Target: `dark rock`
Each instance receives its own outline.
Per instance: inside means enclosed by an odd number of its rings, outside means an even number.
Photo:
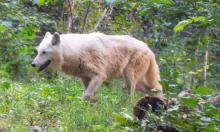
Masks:
[[[137,102],[133,109],[133,112],[136,117],[140,120],[143,120],[141,119],[145,118],[145,112],[150,110],[151,108],[152,112],[157,112],[155,111],[161,108],[167,109],[166,104],[164,101],[157,97],[151,97],[145,96],[141,98],[137,101]]]

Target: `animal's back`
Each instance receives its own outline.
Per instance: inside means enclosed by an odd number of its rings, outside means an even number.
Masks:
[[[145,43],[134,38],[128,35],[107,35],[100,33],[94,33],[93,35],[100,39],[105,46],[108,50],[109,52],[109,56],[105,59],[108,61],[107,64],[107,74],[112,77],[123,74],[125,69],[128,64],[136,58],[142,58],[142,55],[146,55],[150,57],[150,58],[154,58],[154,54],[153,53],[150,49]]]
[[[143,42],[135,38],[128,35],[108,35],[101,33],[91,33],[91,35],[96,37],[103,41],[106,44],[110,46],[122,46],[130,48],[139,49],[149,49],[147,45]]]
[[[65,40],[63,41],[62,41],[65,46],[71,46],[76,48],[74,49],[79,49],[88,47],[105,48],[109,49],[111,48],[118,47],[122,47],[135,50],[136,49],[141,51],[144,50],[150,50],[147,45],[143,42],[136,39],[128,35],[107,35],[102,33],[96,32],[95,33],[83,34],[67,34],[61,35],[61,40]],[[99,49],[102,50],[104,49]]]
[[[90,66],[93,67],[97,67],[96,71],[97,70],[99,70],[107,75],[107,77],[111,78],[123,74],[125,68],[131,60],[132,56],[133,56],[138,53],[138,54],[142,53],[144,54],[153,55],[151,51],[145,43],[127,35],[108,35],[101,33],[92,33],[88,34],[67,34],[61,35],[61,43],[63,38],[65,40],[62,44],[65,50],[63,51],[65,56],[68,56],[68,61],[67,59],[68,62],[70,58],[81,58],[81,60],[85,62],[85,64]],[[75,59],[74,62],[76,61]]]

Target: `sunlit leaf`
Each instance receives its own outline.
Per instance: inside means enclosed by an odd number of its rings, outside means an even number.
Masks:
[[[45,2],[45,0],[38,0],[38,3],[37,1],[38,6],[43,6]]]
[[[192,89],[192,93],[197,94],[202,94],[200,95],[208,94],[210,92],[209,89],[209,88],[202,86],[195,88]]]
[[[0,32],[3,32],[7,30],[7,27],[0,25]]]
[[[101,125],[93,125],[93,130],[94,132],[99,130],[99,131],[104,129],[105,127]]]
[[[189,107],[193,108],[197,107],[199,100],[195,98],[185,97],[183,98],[182,99],[181,97],[180,102]]]
[[[198,17],[192,17],[188,19],[181,21],[174,27],[174,31],[177,32],[181,31],[187,26],[193,23],[198,22],[202,22],[200,23],[205,22],[207,22],[207,20],[204,16],[200,16]]]
[[[173,4],[173,1],[171,0],[149,0],[148,2],[152,4],[160,4],[169,5]]]
[[[207,117],[202,117],[199,119],[205,122],[210,122],[211,120],[211,118]]]
[[[196,75],[198,73],[191,71],[189,72],[188,73],[192,75]]]
[[[209,65],[205,65],[204,67],[207,71],[209,69]]]

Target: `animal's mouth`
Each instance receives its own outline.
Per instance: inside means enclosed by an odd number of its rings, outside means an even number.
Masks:
[[[39,67],[38,71],[40,72],[47,68],[51,62],[51,60],[49,60],[44,63],[44,64]]]

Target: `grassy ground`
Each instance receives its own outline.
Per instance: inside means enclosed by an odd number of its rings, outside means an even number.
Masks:
[[[43,79],[37,78],[31,79],[30,82],[20,83],[22,82],[13,82],[7,79],[1,79],[0,98],[0,125],[4,129],[11,131],[28,131],[32,128],[29,126],[35,126],[36,129],[40,129],[48,131],[70,131],[74,130],[79,131],[94,131],[99,130],[106,131],[110,131],[114,129],[116,124],[115,121],[115,116],[121,112],[125,112],[132,116],[132,106],[128,99],[127,91],[124,87],[124,81],[111,81],[110,83],[106,83],[98,90],[96,94],[98,101],[99,102],[93,103],[86,101],[81,101],[80,98],[83,92],[83,88],[82,88],[79,80],[66,77],[60,77],[50,80]],[[140,94],[136,94],[136,99],[142,95]]]
[[[106,132],[111,131],[149,131],[156,128],[160,125],[166,125],[174,127],[183,132],[188,131],[192,132],[201,131],[207,132],[220,131],[219,122],[220,124],[220,110],[209,103],[204,103],[202,111],[197,109],[198,102],[215,95],[215,92],[210,88],[204,87],[192,88],[193,93],[192,93],[185,97],[179,98],[177,97],[177,92],[172,92],[174,88],[169,88],[167,93],[169,93],[169,98],[176,100],[176,105],[165,111],[163,110],[157,115],[150,112],[146,112],[147,118],[137,125],[136,121],[133,117],[132,111],[133,107],[130,103],[124,81],[119,79],[104,83],[95,94],[98,100],[96,103],[91,103],[87,101],[83,101],[79,98],[82,96],[84,89],[81,85],[78,79],[60,75],[59,77],[54,77],[51,79],[41,78],[46,76],[44,75],[39,75],[42,77],[35,77],[25,82],[16,82],[6,77],[0,79],[0,132],[2,130],[14,132],[20,132],[29,131],[36,129],[50,132],[53,131],[69,132],[76,131],[92,131],[90,132],[102,131]],[[135,95],[135,100],[144,95],[137,92]]]

